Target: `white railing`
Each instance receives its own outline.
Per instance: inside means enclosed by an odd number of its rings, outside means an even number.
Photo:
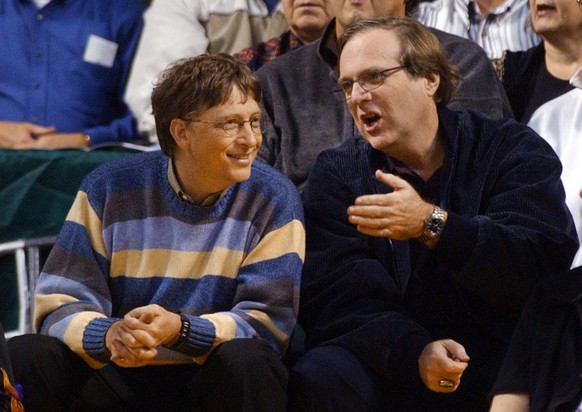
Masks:
[[[6,338],[26,333],[33,333],[32,316],[34,309],[34,303],[33,296],[39,274],[42,266],[41,257],[41,249],[51,247],[55,243],[55,236],[24,239],[0,243],[0,256],[8,254],[13,254],[15,259],[19,309],[18,326],[16,330],[5,331]]]

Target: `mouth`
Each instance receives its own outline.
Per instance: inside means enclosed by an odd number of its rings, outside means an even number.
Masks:
[[[228,158],[237,162],[241,162],[246,163],[251,161],[255,158],[253,156],[255,152],[256,151],[250,151],[252,152],[244,153],[235,153],[227,154]]]
[[[372,112],[366,112],[361,115],[360,114],[360,119],[366,128],[367,129],[372,129],[378,122],[381,118],[379,114]]]
[[[542,13],[550,10],[554,10],[555,8],[556,7],[546,4],[536,4],[536,11],[538,12],[542,12]]]

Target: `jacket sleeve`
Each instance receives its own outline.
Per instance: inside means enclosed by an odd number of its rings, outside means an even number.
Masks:
[[[339,345],[350,350],[365,364],[383,376],[397,376],[401,379],[418,380],[417,359],[425,345],[430,341],[428,334],[421,326],[412,321],[399,304],[401,300],[401,287],[395,263],[394,248],[402,246],[385,239],[371,239],[361,234],[348,222],[346,211],[357,195],[349,187],[341,171],[353,166],[340,164],[325,151],[315,164],[303,193],[303,200],[306,220],[307,240],[306,258],[302,280],[299,323],[305,328],[308,347],[325,344]]]
[[[479,152],[483,158],[464,158],[466,162],[476,165],[466,169],[465,177],[459,174],[449,184],[453,186],[451,198],[445,206],[451,212],[444,231],[435,251],[441,261],[453,271],[454,278],[475,297],[499,308],[500,313],[507,309],[521,310],[536,285],[545,278],[568,270],[578,246],[573,220],[565,202],[565,195],[560,176],[562,171],[561,163],[551,147],[531,129],[515,122],[510,122],[496,133],[504,136],[498,139],[485,139],[493,146],[482,148]],[[474,233],[473,241],[467,241],[466,233]],[[485,177],[481,180],[473,177],[480,174]],[[485,151],[492,151],[495,155],[487,155]]]

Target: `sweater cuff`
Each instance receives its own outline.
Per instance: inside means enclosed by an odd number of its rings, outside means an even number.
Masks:
[[[83,336],[83,349],[90,357],[102,363],[109,363],[111,355],[107,349],[105,341],[105,337],[112,324],[120,320],[120,318],[95,318],[89,322],[84,331]]]
[[[215,340],[216,333],[214,325],[211,321],[195,316],[190,316],[183,314],[181,316],[182,324],[178,339],[169,349],[185,354],[192,357],[196,357],[202,355],[210,350]]]
[[[111,136],[102,129],[104,128],[95,127],[97,128],[92,128],[84,130],[81,132],[83,133],[91,137],[91,146],[111,141]]]

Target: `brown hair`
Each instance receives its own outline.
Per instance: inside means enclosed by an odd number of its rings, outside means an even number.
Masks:
[[[375,29],[381,29],[394,32],[400,41],[400,61],[408,74],[415,78],[428,76],[434,73],[438,74],[440,78],[440,84],[434,96],[435,103],[445,106],[450,100],[456,89],[457,84],[461,78],[456,67],[449,62],[446,54],[439,40],[425,27],[414,19],[407,17],[381,17],[377,18],[362,20],[349,25],[340,40],[340,57],[344,46],[350,39],[358,34]]]
[[[259,103],[261,96],[260,84],[250,69],[239,59],[224,53],[218,54],[205,54],[190,58],[177,60],[161,73],[151,95],[152,107],[155,119],[157,135],[161,149],[166,155],[171,156],[174,148],[175,142],[170,132],[170,124],[173,119],[180,118],[192,118],[213,107],[223,104],[230,98],[233,88],[238,87],[245,99],[250,97]]]

